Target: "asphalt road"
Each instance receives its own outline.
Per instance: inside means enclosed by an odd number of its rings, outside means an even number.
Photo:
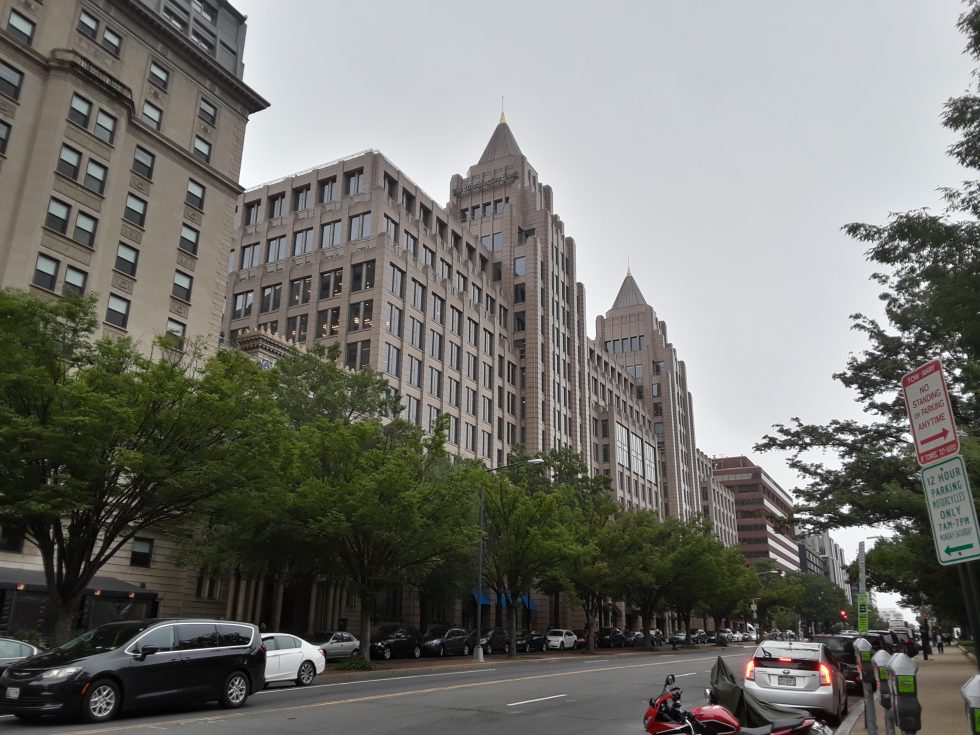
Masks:
[[[702,705],[711,667],[719,652],[733,670],[741,670],[752,649],[717,649],[707,645],[694,652],[649,654],[642,652],[602,655],[557,654],[522,656],[514,660],[494,656],[482,664],[438,662],[431,666],[411,665],[345,679],[335,674],[324,674],[307,688],[276,685],[253,695],[242,709],[229,711],[210,704],[173,711],[132,714],[103,725],[45,722],[27,725],[9,717],[0,717],[0,734],[15,732],[144,735],[160,732],[177,732],[189,735],[262,735],[275,734],[384,735],[405,733],[433,735],[521,735],[640,734],[648,698],[660,692],[666,674],[674,674],[685,692],[684,703],[689,706]]]

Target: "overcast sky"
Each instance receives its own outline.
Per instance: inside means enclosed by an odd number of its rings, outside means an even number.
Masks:
[[[438,202],[448,202],[450,177],[476,163],[499,118],[502,95],[508,122],[525,155],[554,193],[555,208],[578,247],[578,279],[586,285],[588,330],[593,337],[595,316],[611,306],[629,264],[645,297],[668,326],[668,336],[687,365],[694,405],[698,446],[710,455],[748,454],[790,491],[799,483],[778,455],[753,455],[751,448],[773,424],[797,416],[812,422],[860,416],[852,396],[830,378],[865,342],[849,330],[851,312],[878,312],[877,293],[861,246],[843,236],[839,227],[852,221],[884,222],[890,212],[939,205],[938,186],[955,185],[965,176],[944,154],[953,137],[939,125],[942,104],[970,86],[972,66],[954,24],[963,6],[955,0],[704,2],[696,0],[625,2],[499,0],[493,4],[435,0],[422,3],[307,0],[231,0],[248,18],[245,78],[272,106],[251,119],[246,140],[241,182],[248,187],[369,148],[377,148]],[[833,533],[853,560],[859,539],[881,531]]]

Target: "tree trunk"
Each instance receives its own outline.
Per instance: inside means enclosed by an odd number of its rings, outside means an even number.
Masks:
[[[50,640],[53,646],[61,645],[71,639],[75,626],[81,600],[80,596],[67,600],[63,598],[56,588],[49,587],[46,603],[43,609],[40,625],[42,636]]]
[[[367,600],[362,596],[360,601],[361,605],[359,613],[359,629],[360,651],[361,657],[365,662],[370,663],[371,620],[370,607]]]
[[[507,630],[509,643],[509,647],[507,655],[511,658],[516,656],[517,609],[516,602],[512,599],[510,604],[507,609]]]

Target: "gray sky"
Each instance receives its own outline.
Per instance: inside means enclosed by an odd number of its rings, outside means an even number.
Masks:
[[[379,149],[438,202],[447,202],[450,176],[475,164],[497,122],[503,95],[508,123],[523,151],[555,194],[555,209],[578,246],[578,278],[586,285],[589,334],[594,335],[594,317],[611,306],[628,265],[688,368],[699,446],[710,455],[749,454],[789,490],[798,482],[778,455],[752,455],[751,447],[775,423],[797,416],[812,422],[859,415],[851,395],[830,378],[864,342],[849,330],[851,312],[878,312],[877,293],[860,245],[843,237],[839,227],[852,221],[883,222],[890,212],[939,204],[937,186],[955,185],[965,176],[944,154],[953,139],[938,123],[942,104],[970,86],[972,66],[954,24],[962,8],[957,0],[670,2],[499,1],[492,4],[437,0],[421,3],[306,0],[231,0],[248,18],[245,80],[272,103],[249,123],[241,181],[247,187],[369,148]],[[851,559],[866,533],[835,532]]]

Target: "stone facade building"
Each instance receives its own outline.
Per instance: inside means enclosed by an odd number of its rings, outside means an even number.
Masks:
[[[149,352],[155,337],[171,332],[181,340],[203,340],[210,350],[217,349],[225,292],[225,262],[234,226],[244,135],[249,116],[268,104],[242,81],[245,19],[225,0],[0,0],[0,221],[0,284],[51,298],[70,293],[95,294],[101,324],[97,336],[128,336]],[[169,560],[180,540],[150,531],[125,548],[106,566],[88,601],[105,603],[118,593],[123,604],[145,601],[162,614],[218,612],[220,585],[176,569]],[[0,551],[0,628],[34,627],[9,619],[13,593],[23,584],[20,610],[29,610],[41,559],[21,539],[6,538]],[[95,605],[87,622],[102,620]]]

